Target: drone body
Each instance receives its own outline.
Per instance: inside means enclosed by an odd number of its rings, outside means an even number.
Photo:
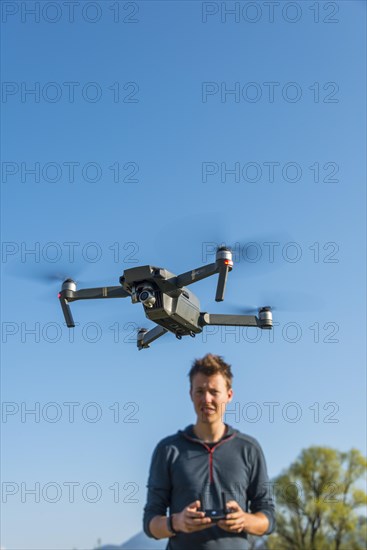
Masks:
[[[166,270],[152,266],[144,266],[125,270],[124,275],[121,279],[121,284],[126,288],[132,288],[132,302],[142,302],[147,318],[179,336],[190,335],[200,333],[202,329],[199,324],[200,312],[200,303],[197,297],[189,290],[185,287],[179,288],[175,285],[176,276]],[[137,282],[143,277],[143,282]]]
[[[264,307],[259,309],[259,317],[252,315],[233,315],[211,314],[200,311],[200,303],[198,299],[186,286],[215,274],[219,274],[215,301],[223,301],[227,276],[233,265],[231,250],[221,246],[217,251],[216,262],[184,273],[177,276],[165,269],[148,265],[127,269],[120,278],[120,286],[96,288],[77,290],[76,284],[71,278],[64,281],[59,297],[67,326],[71,328],[75,326],[71,313],[69,302],[84,299],[113,298],[121,298],[130,297],[133,303],[142,303],[146,317],[158,325],[152,330],[140,329],[137,338],[138,350],[149,347],[150,343],[169,331],[175,334],[178,339],[188,335],[193,337],[202,332],[204,326],[209,325],[244,326],[252,326],[264,329],[271,329],[273,325],[271,307]]]

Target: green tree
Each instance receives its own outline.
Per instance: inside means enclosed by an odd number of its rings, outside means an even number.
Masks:
[[[353,449],[348,452],[342,452],[329,448],[315,446],[302,451],[297,460],[285,471],[273,481],[274,494],[277,508],[277,526],[276,533],[267,539],[267,547],[271,550],[365,550],[367,546],[365,517],[360,515],[361,507],[367,503],[367,494],[356,485],[363,477],[367,469],[367,461],[358,450]]]

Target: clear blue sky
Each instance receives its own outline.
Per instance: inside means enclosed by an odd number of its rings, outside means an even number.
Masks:
[[[265,450],[270,476],[278,475],[307,446],[318,444],[345,450],[355,447],[365,452],[365,148],[365,33],[366,5],[364,1],[316,2],[167,2],[80,2],[76,4],[57,2],[3,2],[2,105],[3,120],[2,165],[2,400],[2,473],[3,491],[2,545],[7,549],[53,549],[90,548],[98,541],[120,543],[140,530],[151,453],[158,440],[195,420],[188,392],[187,373],[193,359],[209,352],[220,354],[233,365],[235,397],[228,423],[258,439]],[[53,272],[73,276],[86,286],[117,284],[122,270],[141,264],[159,265],[177,274],[212,260],[205,242],[241,243],[239,258],[229,278],[225,303],[216,305],[214,277],[191,287],[200,297],[202,311],[229,313],[241,305],[278,305],[272,342],[268,333],[217,330],[179,341],[169,334],[139,353],[130,335],[137,324],[150,327],[140,307],[125,300],[79,302],[73,305],[74,319],[80,323],[71,342],[57,301],[58,283],[44,284],[40,274]],[[245,261],[243,242],[256,241],[260,262]],[[276,243],[271,263],[267,242]]]

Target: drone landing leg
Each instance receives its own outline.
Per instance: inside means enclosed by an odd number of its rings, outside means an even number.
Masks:
[[[149,344],[163,335],[169,331],[161,326],[156,326],[153,330],[147,331],[144,329],[139,330],[137,340],[137,346],[139,350],[150,347]]]
[[[70,328],[74,328],[75,324],[72,316],[70,307],[66,299],[62,297],[59,298],[62,309],[66,323],[67,327]]]

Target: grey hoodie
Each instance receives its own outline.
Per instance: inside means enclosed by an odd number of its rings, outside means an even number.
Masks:
[[[168,507],[171,514],[180,512],[189,504],[196,500],[201,500],[204,494],[205,508],[221,508],[221,493],[225,492],[226,500],[235,500],[243,510],[253,513],[260,511],[266,515],[269,520],[269,527],[266,534],[270,534],[275,529],[274,508],[264,457],[261,447],[255,439],[228,426],[224,437],[211,448],[195,436],[192,424],[185,429],[163,439],[159,442],[154,451],[149,475],[147,503],[144,510],[143,527],[147,536],[154,537],[148,528],[152,517],[166,515]],[[246,550],[248,546],[246,533],[232,534],[214,525],[207,529],[192,533],[180,533],[169,539],[166,550]]]

